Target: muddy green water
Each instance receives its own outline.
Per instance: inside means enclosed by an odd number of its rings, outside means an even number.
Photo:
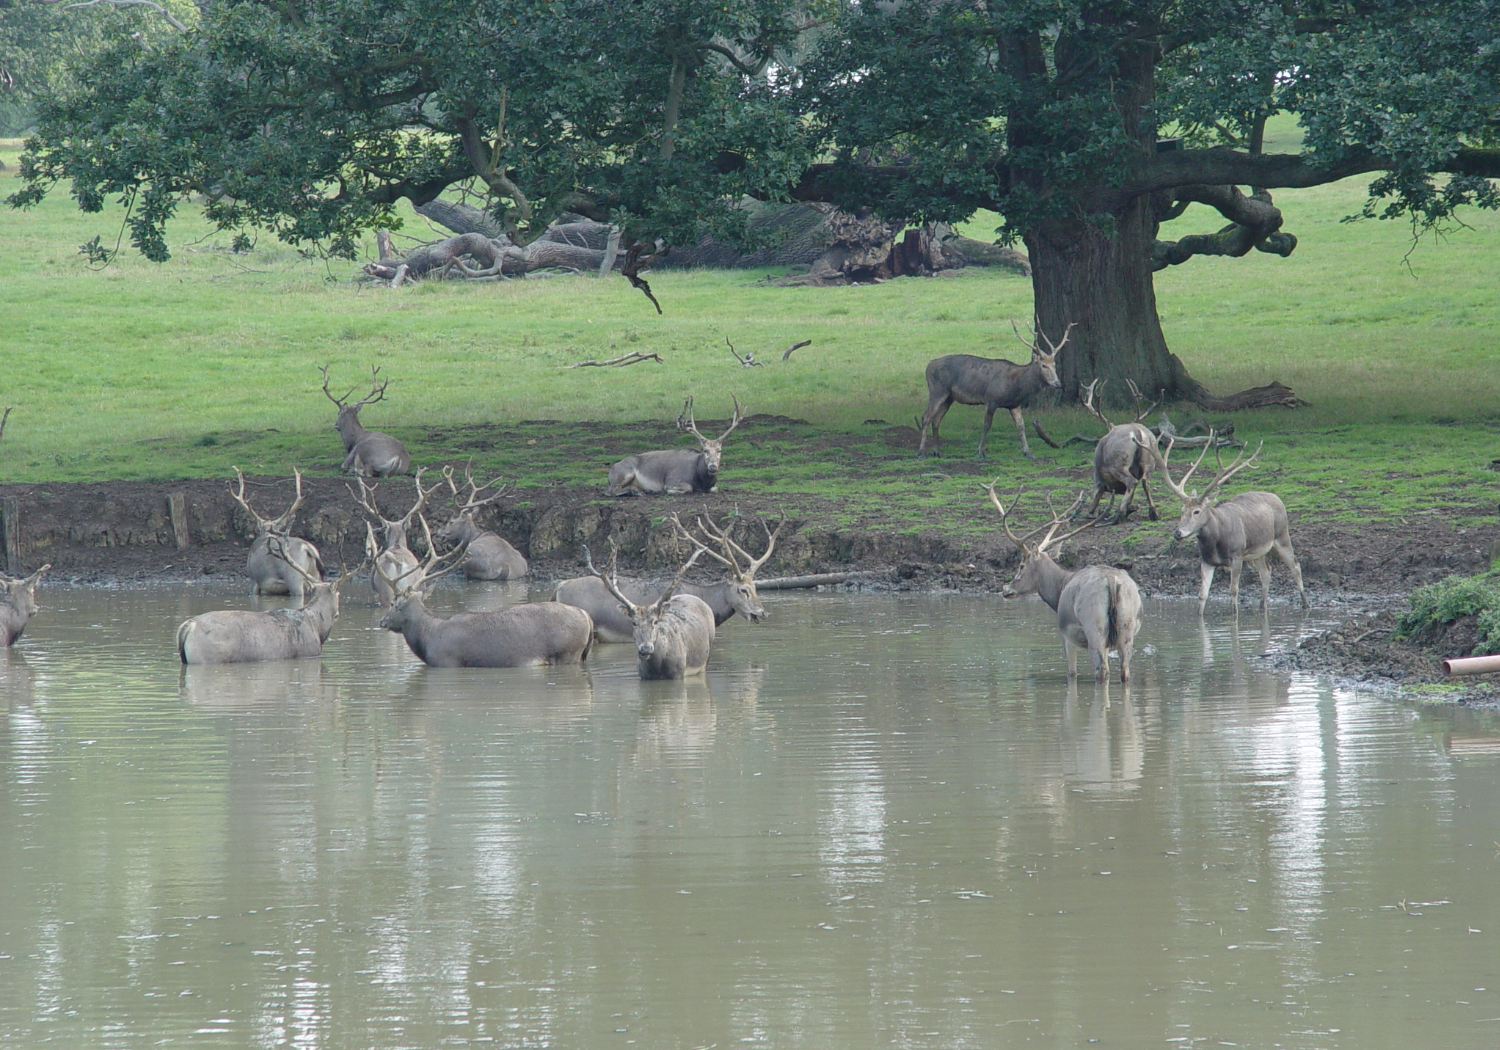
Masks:
[[[239,591],[52,589],[19,648],[0,657],[6,718],[0,741],[0,1046],[404,1048],[938,1048],[1079,1047],[1494,1048],[1500,1041],[1500,727],[1488,718],[1440,708],[1418,711],[1310,679],[1266,673],[1258,656],[1317,624],[1284,608],[1232,622],[1219,602],[1202,630],[1193,603],[1151,603],[1130,693],[1068,687],[1053,621],[1036,600],[771,594],[769,623],[725,625],[705,682],[640,683],[629,646],[600,649],[586,670],[430,671],[374,624],[373,606],[351,599],[320,662],[182,670],[172,648],[176,622],[198,610],[249,604]],[[525,590],[472,586],[443,592],[448,608],[506,604]]]

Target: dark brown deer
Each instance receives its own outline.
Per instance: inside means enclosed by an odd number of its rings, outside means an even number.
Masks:
[[[35,588],[39,580],[51,567],[50,562],[26,578],[13,578],[0,573],[0,621],[0,648],[9,648],[21,637],[31,616],[35,614],[38,607],[35,601]]]
[[[1202,615],[1217,567],[1229,568],[1231,601],[1237,613],[1241,570],[1246,561],[1257,570],[1262,590],[1262,608],[1268,607],[1270,578],[1267,555],[1272,552],[1289,568],[1303,607],[1309,607],[1300,569],[1290,540],[1288,512],[1282,500],[1273,493],[1262,491],[1247,492],[1218,503],[1213,496],[1231,477],[1251,464],[1259,455],[1261,448],[1247,458],[1242,451],[1227,468],[1223,466],[1221,454],[1216,450],[1217,473],[1201,493],[1186,491],[1187,484],[1216,438],[1211,430],[1208,443],[1180,482],[1173,481],[1165,461],[1173,448],[1170,439],[1162,467],[1167,483],[1184,505],[1174,536],[1177,540],[1196,538],[1200,560],[1199,610]]]
[[[1154,402],[1141,411],[1140,405],[1143,400],[1135,383],[1128,381],[1138,412],[1130,423],[1114,424],[1103,415],[1096,402],[1105,382],[1097,378],[1085,388],[1082,403],[1089,412],[1109,429],[1097,443],[1093,459],[1094,493],[1085,516],[1094,517],[1103,494],[1111,493],[1111,506],[1116,496],[1124,494],[1124,502],[1112,519],[1113,524],[1123,523],[1132,511],[1135,487],[1139,484],[1147,499],[1149,520],[1158,521],[1159,516],[1149,488],[1149,474],[1164,467],[1156,435],[1141,422],[1160,402]]]
[[[505,494],[502,488],[481,500],[479,493],[494,486],[496,482],[481,485],[475,482],[469,469],[465,471],[466,495],[461,497],[451,468],[444,468],[443,474],[458,507],[457,515],[434,532],[435,537],[440,543],[461,545],[467,551],[460,566],[466,578],[473,580],[498,581],[524,578],[529,572],[528,560],[503,537],[478,525],[475,516],[479,508],[494,502]]]
[[[704,673],[716,632],[713,613],[706,602],[696,596],[677,592],[683,578],[702,552],[701,547],[682,565],[673,581],[659,598],[646,605],[637,604],[620,588],[616,572],[617,552],[612,546],[608,575],[596,569],[586,545],[584,551],[588,572],[601,580],[630,617],[638,656],[638,673],[643,680],[671,680]]]
[[[182,663],[196,665],[292,660],[318,656],[339,615],[339,588],[356,570],[345,571],[336,581],[324,581],[305,574],[306,601],[299,609],[270,611],[216,610],[192,617],[180,624],[177,633],[177,648]],[[285,555],[279,539],[273,538],[270,545],[273,557]],[[292,571],[302,571],[289,561]]]
[[[299,598],[304,596],[308,579],[320,580],[324,566],[317,548],[310,541],[289,535],[293,520],[304,499],[301,472],[294,468],[296,494],[292,505],[278,517],[263,518],[249,503],[245,495],[245,477],[238,467],[233,467],[237,477],[237,489],[230,489],[231,496],[256,523],[257,530],[247,557],[246,572],[252,582],[252,593],[266,595],[288,595]],[[273,554],[270,548],[274,541],[281,556]]]
[[[386,581],[396,593],[392,605],[379,622],[381,627],[402,635],[413,653],[431,667],[511,667],[582,663],[587,657],[594,639],[593,622],[584,610],[556,602],[525,603],[497,611],[460,613],[444,618],[433,613],[425,606],[424,588],[440,576],[457,569],[462,563],[462,547],[439,556],[428,532],[430,554],[412,578],[423,582],[408,586],[393,578]],[[445,560],[448,564],[440,569],[436,567]]]
[[[355,389],[351,387],[341,399],[329,392],[329,365],[320,367],[323,378],[322,391],[339,408],[334,428],[338,433],[347,452],[341,466],[342,472],[364,477],[383,477],[410,473],[410,456],[403,444],[391,435],[365,428],[359,420],[360,409],[383,399],[389,380],[378,381],[379,368],[372,365],[372,389],[366,397],[352,405],[347,402]]]
[[[722,443],[743,419],[741,406],[735,396],[733,416],[727,429],[716,438],[707,438],[697,429],[693,416],[692,398],[688,398],[677,422],[678,431],[692,434],[699,443],[699,451],[683,449],[650,451],[626,457],[613,465],[609,472],[606,496],[620,496],[650,494],[678,495],[692,493],[709,493],[715,491],[722,458]]]
[[[930,402],[918,422],[921,435],[918,454],[925,454],[930,434],[934,456],[940,455],[939,426],[952,404],[984,405],[986,410],[978,445],[977,458],[985,459],[985,444],[996,410],[1001,407],[1008,409],[1017,427],[1023,456],[1035,459],[1029,448],[1021,408],[1029,403],[1043,387],[1058,388],[1061,384],[1056,369],[1056,357],[1066,343],[1073,326],[1070,322],[1060,342],[1054,344],[1038,329],[1031,343],[1020,340],[1032,350],[1029,364],[1021,365],[1002,359],[990,359],[964,354],[949,355],[932,360],[925,369]],[[1039,344],[1044,340],[1050,349],[1044,352]]]
[[[398,519],[386,518],[378,505],[375,488],[360,478],[357,499],[361,507],[374,521],[367,521],[367,556],[374,568],[370,578],[372,588],[381,607],[391,606],[395,592],[390,581],[395,580],[406,586],[417,586],[421,581],[413,576],[421,564],[408,546],[408,530],[412,521],[422,510],[432,492],[437,490],[438,484],[424,490],[422,486],[423,470],[418,469],[415,479],[416,500],[411,509]],[[376,535],[375,522],[379,523],[379,536]]]
[[[738,613],[751,622],[758,622],[768,616],[755,588],[755,575],[771,556],[785,519],[779,522],[774,532],[763,522],[768,537],[765,552],[758,558],[752,556],[706,515],[700,518],[700,526],[724,554],[717,553],[687,531],[673,514],[674,527],[693,544],[725,566],[725,578],[713,584],[678,583],[677,592],[693,595],[703,600],[712,611],[716,629]],[[594,621],[597,640],[605,643],[628,642],[634,639],[634,628],[629,616],[600,576],[589,575],[562,581],[555,590],[553,599],[585,609]],[[663,592],[664,584],[617,579],[617,585],[632,603],[648,605],[658,600]]]
[[[1061,536],[1055,535],[1069,515],[1053,513],[1051,520],[1019,537],[1010,528],[1010,515],[1014,512],[1020,492],[1007,510],[1000,501],[993,482],[984,486],[1000,515],[1005,532],[1022,555],[1015,579],[1001,591],[1005,598],[1036,592],[1056,613],[1070,679],[1076,677],[1078,650],[1085,649],[1091,658],[1096,683],[1106,680],[1109,650],[1119,651],[1122,682],[1129,682],[1134,639],[1141,625],[1141,601],[1137,585],[1126,571],[1108,566],[1095,565],[1072,571],[1062,568],[1049,553],[1070,537],[1095,525],[1092,521]],[[1082,504],[1081,494],[1070,511]]]

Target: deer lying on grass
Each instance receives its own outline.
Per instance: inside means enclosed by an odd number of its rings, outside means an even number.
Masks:
[[[478,493],[496,484],[477,485],[467,467],[465,475],[468,492],[455,517],[439,528],[434,535],[439,542],[460,545],[467,551],[460,566],[467,579],[488,581],[520,579],[529,573],[528,561],[509,542],[495,532],[481,528],[474,519],[478,509],[499,499],[504,493],[502,489],[481,500]],[[444,468],[444,476],[456,502],[460,498],[451,468]]]
[[[1117,425],[1106,419],[1096,404],[1096,398],[1105,382],[1097,378],[1086,387],[1082,403],[1088,412],[1110,429],[1097,443],[1093,459],[1094,495],[1085,515],[1091,518],[1095,516],[1101,497],[1106,493],[1111,494],[1111,506],[1116,495],[1124,494],[1124,503],[1112,519],[1113,524],[1124,523],[1133,508],[1134,491],[1138,483],[1146,496],[1149,520],[1158,521],[1159,516],[1150,492],[1148,479],[1151,472],[1164,468],[1156,435],[1141,422],[1160,402],[1155,402],[1139,411],[1142,398],[1134,383],[1128,381],[1138,410],[1134,421]]]
[[[364,406],[383,400],[389,381],[377,381],[379,368],[372,365],[372,388],[370,394],[354,404],[347,403],[355,388],[351,388],[341,399],[329,392],[329,365],[320,367],[323,378],[322,392],[339,408],[334,428],[338,432],[347,453],[341,465],[342,472],[363,477],[383,477],[410,473],[410,456],[403,444],[391,435],[365,428],[360,422],[359,413]]]
[[[263,518],[249,503],[245,495],[245,477],[238,467],[233,467],[237,477],[237,489],[230,489],[231,496],[256,523],[257,532],[248,552],[246,571],[251,580],[253,594],[303,597],[309,581],[321,580],[323,565],[318,549],[310,541],[289,535],[292,521],[304,498],[301,471],[294,468],[296,494],[292,505],[278,517]],[[280,554],[272,554],[273,542]]]
[[[1022,554],[1016,577],[1001,592],[1007,598],[1035,592],[1056,612],[1070,679],[1076,677],[1078,650],[1086,649],[1091,659],[1096,683],[1107,679],[1108,652],[1116,649],[1120,656],[1121,682],[1129,682],[1133,642],[1142,622],[1141,601],[1137,585],[1127,572],[1113,567],[1096,565],[1072,571],[1059,566],[1049,553],[1070,537],[1095,525],[1092,521],[1059,537],[1055,535],[1069,515],[1054,514],[1052,520],[1019,537],[1010,528],[1010,518],[1020,497],[1019,490],[1008,511],[1000,501],[993,482],[984,486],[1001,517],[1005,533]],[[1082,504],[1082,494],[1069,512]],[[1040,532],[1042,539],[1032,542]]]
[[[357,569],[344,572],[336,581],[323,581],[305,573],[306,600],[299,609],[270,611],[220,610],[196,615],[180,624],[177,633],[177,649],[183,664],[216,664],[291,660],[318,656],[339,615],[339,588]],[[272,557],[280,557],[284,553],[279,539],[272,538],[271,545]],[[289,561],[292,571],[302,572]]]
[[[940,454],[939,427],[951,404],[984,405],[986,409],[979,440],[977,458],[985,459],[985,444],[996,410],[1003,407],[1009,410],[1019,433],[1022,453],[1028,459],[1035,459],[1029,448],[1021,408],[1029,403],[1043,387],[1059,388],[1061,383],[1056,370],[1056,357],[1066,343],[1073,324],[1069,323],[1060,342],[1055,344],[1038,330],[1028,345],[1032,354],[1028,365],[1019,365],[1004,359],[990,359],[964,354],[947,355],[930,361],[925,370],[930,402],[917,424],[921,435],[919,454],[925,454],[929,434],[932,440],[934,457]],[[1046,341],[1050,351],[1044,353],[1040,347],[1041,340]],[[1012,322],[1019,339],[1019,330]]]
[[[426,608],[424,590],[432,581],[462,565],[462,547],[443,556],[432,553],[410,578],[421,582],[408,586],[395,577],[385,580],[395,593],[392,605],[379,622],[380,627],[402,635],[413,653],[431,667],[511,667],[582,663],[593,645],[593,624],[586,611],[556,602],[527,603],[496,611],[437,616]],[[436,550],[424,518],[419,515],[428,537],[429,552]],[[447,560],[445,568],[436,567]]]
[[[767,535],[767,547],[759,558],[752,557],[705,514],[700,519],[700,526],[723,553],[716,553],[684,528],[674,514],[671,519],[676,529],[696,547],[725,566],[726,578],[706,586],[682,581],[677,588],[678,593],[695,595],[710,607],[716,629],[737,613],[752,622],[758,622],[767,616],[756,591],[755,575],[771,556],[785,519],[773,531],[763,522]],[[633,622],[600,576],[589,575],[562,581],[555,590],[554,599],[584,609],[594,619],[597,640],[605,643],[628,642],[634,639]],[[649,604],[658,600],[664,591],[661,584],[617,580],[617,585],[632,603]]]
[[[8,648],[20,638],[30,618],[37,610],[34,594],[38,581],[51,567],[50,562],[26,578],[12,578],[0,572],[0,586],[5,590],[0,597],[0,648]],[[0,417],[1,425],[4,417]]]
[[[688,398],[677,421],[678,432],[691,433],[699,443],[699,451],[682,449],[650,451],[625,457],[610,468],[606,492],[608,496],[704,493],[716,491],[718,474],[721,466],[723,442],[742,421],[743,415],[738,399],[733,397],[733,417],[728,427],[716,438],[707,438],[697,429],[693,415],[692,398]]]
[[[716,631],[713,611],[701,598],[677,591],[682,579],[703,551],[702,546],[690,556],[662,595],[650,604],[637,604],[620,589],[616,571],[617,551],[612,545],[608,575],[596,570],[586,545],[584,551],[588,572],[601,580],[629,617],[638,655],[638,674],[644,680],[679,679],[704,673]]]
[[[1246,561],[1256,569],[1261,583],[1263,608],[1268,607],[1270,570],[1265,557],[1273,551],[1290,570],[1303,607],[1309,607],[1300,569],[1290,541],[1288,512],[1282,500],[1271,492],[1251,491],[1216,504],[1213,497],[1226,481],[1255,461],[1263,445],[1247,458],[1242,451],[1226,469],[1216,448],[1217,473],[1201,493],[1186,491],[1186,485],[1208,451],[1214,436],[1210,431],[1210,441],[1180,482],[1174,482],[1165,462],[1173,447],[1169,441],[1162,468],[1167,483],[1183,504],[1181,517],[1173,535],[1180,540],[1196,537],[1200,559],[1199,612],[1203,613],[1217,567],[1229,567],[1231,600],[1237,613],[1240,575]]]
[[[413,518],[421,512],[428,498],[438,485],[422,489],[422,471],[418,469],[415,480],[416,503],[399,519],[387,519],[380,510],[375,498],[375,489],[360,478],[357,499],[362,509],[379,524],[380,533],[377,538],[374,522],[367,521],[367,557],[374,568],[370,578],[371,586],[381,607],[390,607],[395,593],[390,580],[403,581],[405,586],[414,586],[422,582],[412,577],[421,564],[407,545],[407,532]]]

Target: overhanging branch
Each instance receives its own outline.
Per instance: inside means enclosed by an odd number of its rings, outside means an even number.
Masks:
[[[1178,265],[1197,255],[1240,257],[1256,250],[1287,257],[1294,251],[1297,244],[1295,236],[1281,231],[1282,213],[1274,205],[1269,192],[1261,190],[1247,196],[1235,186],[1208,186],[1198,185],[1179,188],[1167,212],[1176,211],[1190,202],[1202,203],[1213,207],[1232,222],[1213,234],[1190,235],[1175,241],[1157,240],[1152,247],[1152,270],[1160,270],[1170,265]]]

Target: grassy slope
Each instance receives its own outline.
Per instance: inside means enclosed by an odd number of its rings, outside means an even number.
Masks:
[[[388,401],[366,410],[366,423],[409,438],[419,461],[477,451],[477,463],[527,484],[593,483],[610,457],[581,433],[559,443],[550,427],[525,427],[492,448],[461,438],[463,425],[531,420],[671,420],[691,392],[703,417],[724,415],[731,390],[753,411],[808,420],[757,446],[731,440],[727,468],[745,489],[847,499],[846,522],[878,510],[914,527],[940,525],[935,509],[973,500],[976,476],[1036,477],[1016,455],[1009,421],[997,426],[991,466],[945,458],[942,473],[877,441],[865,419],[909,422],[925,401],[921,368],[930,357],[957,351],[1017,357],[1007,318],[1029,315],[1029,281],[978,271],[943,280],[902,280],[856,289],[778,289],[755,283],[756,274],[663,272],[652,279],[664,317],[620,280],[554,279],[475,285],[424,285],[396,292],[351,286],[355,265],[312,262],[277,244],[237,257],[191,214],[173,228],[174,260],[160,267],[126,253],[101,273],[90,271],[75,247],[97,234],[112,242],[120,214],[80,215],[61,194],[31,213],[0,211],[1,404],[17,404],[0,453],[6,479],[32,481],[223,476],[232,462],[252,471],[287,472],[293,463],[330,471],[338,458],[316,365],[328,361],[345,388],[378,362],[392,380]],[[1197,260],[1158,275],[1158,298],[1169,342],[1203,383],[1225,392],[1279,378],[1315,404],[1310,409],[1249,414],[1236,421],[1241,436],[1268,442],[1253,484],[1276,489],[1302,518],[1396,517],[1447,506],[1492,507],[1500,357],[1495,351],[1500,219],[1481,214],[1442,243],[1411,246],[1409,230],[1396,223],[1341,223],[1362,201],[1362,187],[1352,182],[1277,197],[1302,244],[1290,259]],[[559,366],[634,349],[663,352],[667,364],[569,371]],[[951,451],[971,451],[981,413],[960,407],[944,426]],[[1089,452],[1078,445],[1053,455],[1054,483],[1076,484]],[[1163,236],[1217,228],[1218,216],[1196,206]],[[1094,428],[1073,411],[1042,414],[1053,433]],[[724,347],[725,336],[772,363],[741,370]],[[801,338],[814,342],[783,365],[778,350]],[[0,156],[13,172],[17,143],[0,141]],[[425,224],[414,216],[405,230],[426,235]]]

